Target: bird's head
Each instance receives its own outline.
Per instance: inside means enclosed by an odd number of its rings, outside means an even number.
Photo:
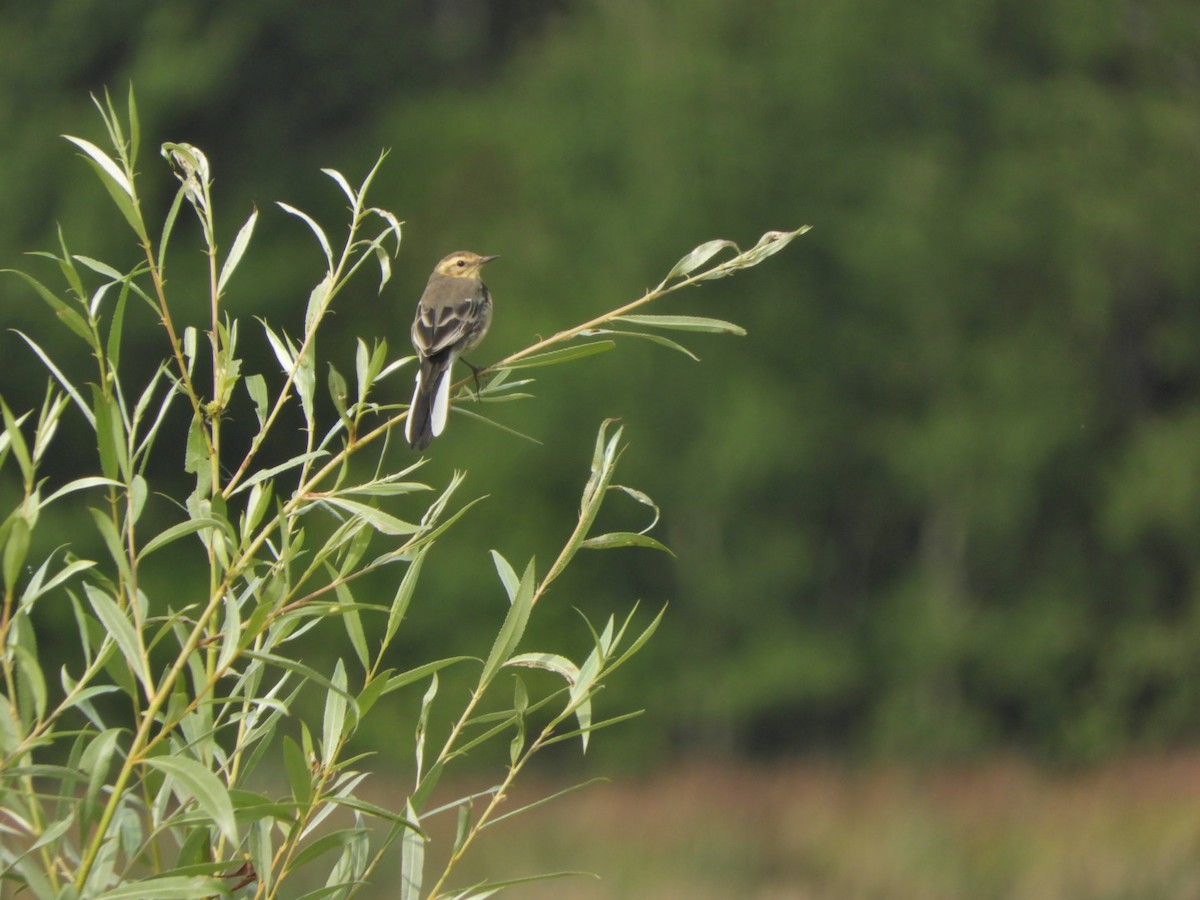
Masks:
[[[481,267],[487,263],[499,257],[495,255],[489,256],[482,256],[469,251],[456,251],[443,258],[434,269],[437,274],[452,277],[478,278]]]

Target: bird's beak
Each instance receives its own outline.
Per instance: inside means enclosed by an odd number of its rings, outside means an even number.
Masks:
[[[488,256],[485,256],[480,259],[479,265],[483,265],[499,258],[500,258],[500,255],[492,255]]]

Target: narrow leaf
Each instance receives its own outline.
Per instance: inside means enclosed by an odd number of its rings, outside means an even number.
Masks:
[[[619,316],[614,320],[639,325],[685,331],[716,333],[728,333],[738,335],[746,335],[745,329],[733,323],[713,318],[681,315],[631,315]]]
[[[251,239],[258,215],[258,210],[254,209],[237,234],[220,272],[217,289],[218,293],[222,292],[241,259]]]
[[[84,401],[81,395],[66,377],[50,359],[46,352],[30,338],[19,330],[15,332],[27,343],[39,358],[76,404],[90,425],[95,428],[95,418],[91,410]],[[90,333],[88,337],[90,342]]]
[[[277,205],[281,207],[284,211],[299,218],[307,224],[319,241],[330,269],[333,269],[333,257],[329,241],[323,230],[312,217],[300,210],[281,201],[277,201]]]
[[[293,798],[300,807],[305,807],[309,804],[312,794],[312,773],[303,752],[293,739],[284,735],[282,743],[284,766]]]
[[[98,349],[96,338],[87,322],[82,315],[35,278],[19,270],[11,269],[4,269],[0,271],[17,275],[29,284],[44,302],[54,310],[58,318],[72,331],[82,338],[94,350]],[[32,341],[26,337],[27,342],[33,345]]]
[[[673,556],[675,555],[669,548],[653,538],[643,534],[631,532],[613,532],[589,538],[582,542],[581,547],[589,549],[606,549],[635,546],[651,548],[665,552]]]
[[[244,379],[245,386],[255,406],[255,412],[260,430],[265,423],[269,405],[269,399],[265,379],[261,374],[251,374]]]
[[[504,369],[512,370],[557,364],[598,354],[612,349],[617,345],[611,340],[602,340],[589,342],[528,356],[504,365]]]
[[[218,827],[226,838],[236,846],[238,842],[237,827],[232,804],[226,787],[210,769],[193,759],[183,756],[173,755],[146,758],[147,764],[170,777],[176,793],[182,800],[193,799]]]
[[[328,692],[326,696],[323,720],[322,761],[327,766],[332,764],[340,747],[341,738],[345,734],[347,702],[345,693],[347,682],[346,672],[342,659],[337,659],[331,681],[336,690]]]
[[[322,168],[320,171],[327,175],[336,182],[348,199],[352,207],[356,205],[358,200],[356,193],[343,175],[337,170],[330,168]]]
[[[400,900],[420,900],[422,892],[425,847],[426,839],[422,833],[415,828],[405,829],[402,839],[402,867],[401,871]],[[420,825],[419,819],[410,799],[407,803],[405,816],[408,821]]]
[[[221,519],[212,517],[202,517],[181,522],[161,532],[148,542],[141,550],[141,558],[144,558],[155,551],[187,535],[206,529],[214,529],[222,531],[232,540],[236,538],[229,523]]]
[[[504,586],[511,604],[515,598],[520,585],[520,579],[511,565],[497,550],[493,549],[490,552],[498,574]]]
[[[650,333],[617,329],[595,329],[594,334],[612,334],[649,341],[668,348],[685,355],[694,361],[700,361],[700,357],[684,346],[661,335]]]
[[[126,194],[128,198],[133,199],[132,186],[125,174],[117,165],[114,160],[94,144],[84,139],[67,135],[62,136],[78,147],[100,167],[104,174]]]
[[[362,502],[343,498],[327,497],[322,502],[334,506],[361,517],[376,530],[384,534],[393,535],[405,535],[417,533],[421,530],[421,526],[409,523]]]
[[[718,239],[706,242],[696,247],[686,255],[675,265],[667,276],[664,282],[678,276],[685,276],[701,266],[726,247],[738,250],[736,243],[728,240]]]
[[[532,609],[536,582],[535,578],[534,561],[531,560],[522,577],[516,594],[482,670],[479,683],[481,687],[487,685],[510,656],[522,637]]]
[[[96,896],[96,900],[144,900],[151,897],[157,900],[202,900],[213,897],[230,897],[228,885],[222,881],[210,876],[186,876],[174,875],[135,881],[108,890]]]
[[[127,615],[122,611],[113,598],[96,586],[85,583],[84,589],[93,610],[110,637],[114,640],[128,664],[138,676],[149,696],[153,694],[153,686],[145,654],[133,625]]]

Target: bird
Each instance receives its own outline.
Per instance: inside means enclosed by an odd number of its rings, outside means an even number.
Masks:
[[[479,276],[481,268],[499,256],[484,256],[468,251],[456,251],[444,257],[435,267],[420,298],[411,331],[411,339],[419,360],[419,368],[405,429],[406,440],[413,449],[421,452],[445,429],[450,405],[451,371],[454,361],[479,345],[491,324],[493,308],[490,292]]]

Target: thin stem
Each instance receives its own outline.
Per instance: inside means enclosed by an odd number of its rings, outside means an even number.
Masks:
[[[215,229],[209,182],[203,180],[204,202],[204,228],[206,235],[211,315],[210,341],[212,358],[212,394],[213,414],[210,418],[211,448],[210,458],[212,490],[214,496],[220,493],[220,433],[221,413],[220,404],[223,382],[225,377],[220,338],[220,293],[218,287],[217,254],[218,250],[215,238]]]

